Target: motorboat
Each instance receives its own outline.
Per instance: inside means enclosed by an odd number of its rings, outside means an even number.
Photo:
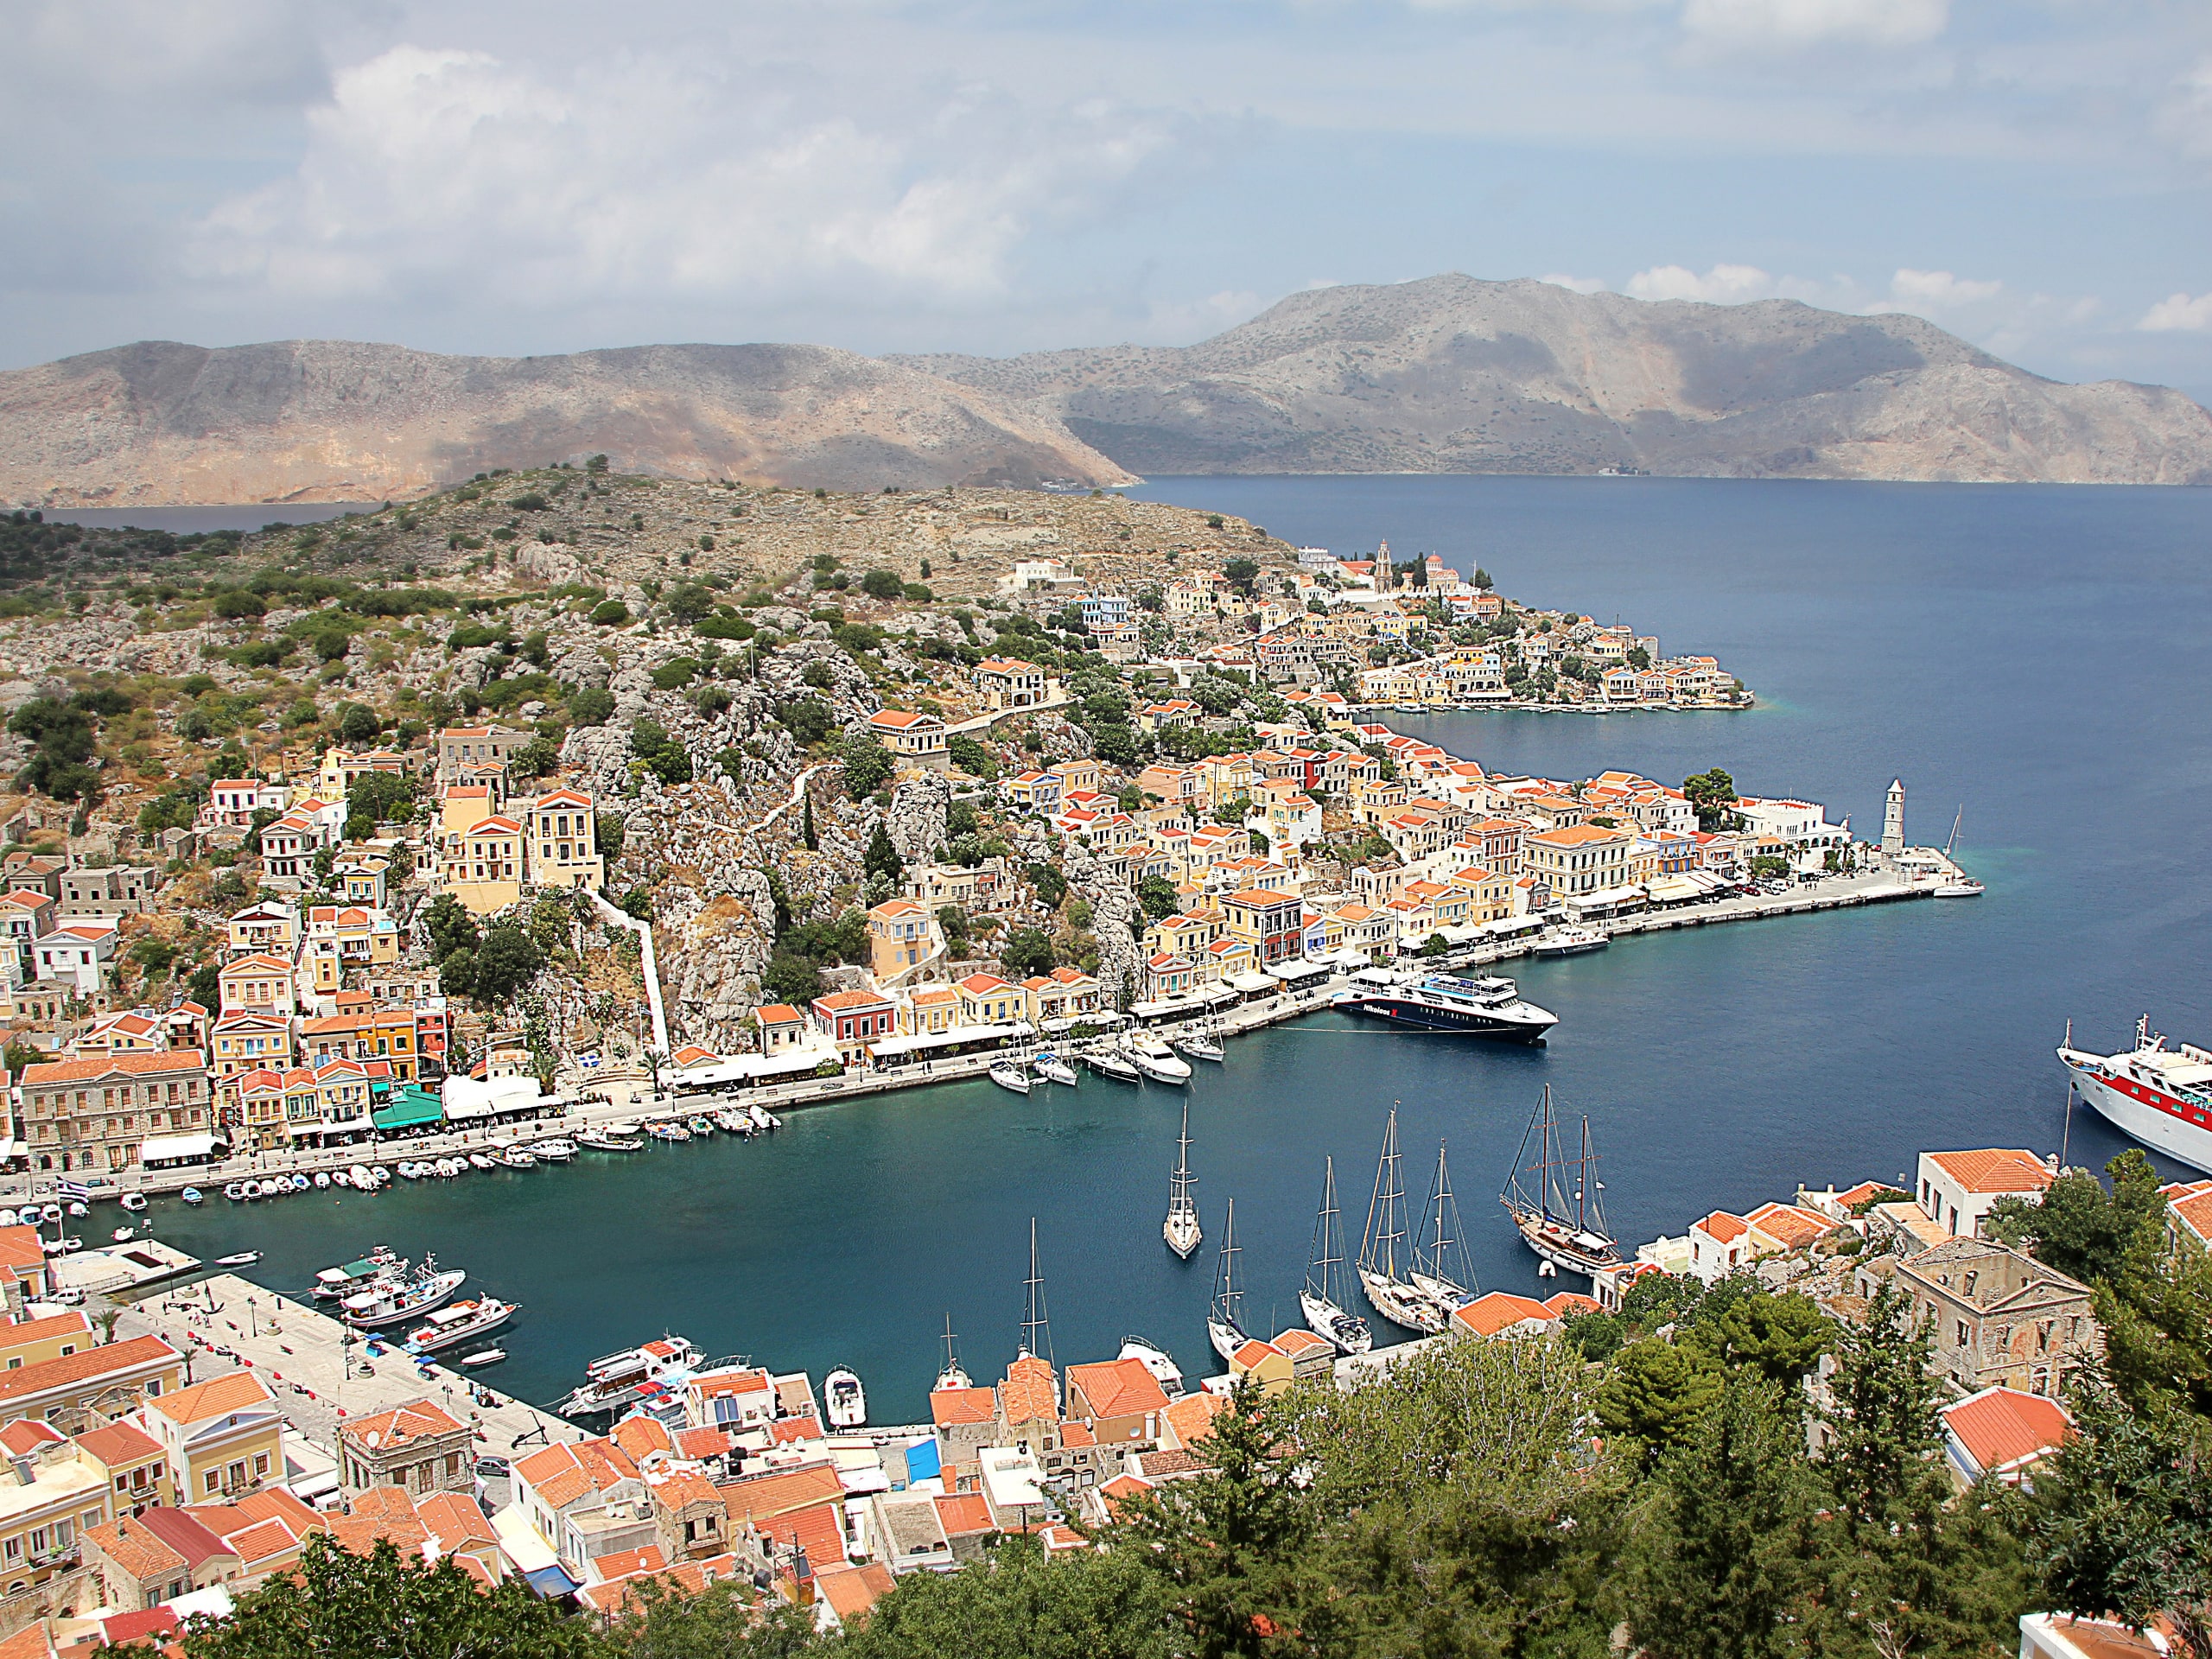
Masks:
[[[355,1188],[363,1191],[371,1190],[376,1183],[370,1167],[357,1164],[350,1166],[347,1172]]]
[[[842,1365],[828,1372],[824,1379],[824,1404],[830,1427],[837,1429],[855,1429],[864,1426],[868,1418],[864,1388],[855,1370]]]
[[[623,1137],[610,1130],[588,1130],[576,1136],[576,1144],[581,1147],[612,1153],[634,1152],[642,1146],[642,1141]]]
[[[1142,1075],[1130,1059],[1111,1050],[1102,1048],[1091,1052],[1084,1057],[1087,1065],[1096,1072],[1117,1081],[1133,1084],[1140,1082]]]
[[[73,1200],[67,1205],[67,1214],[70,1218],[79,1219],[87,1217],[89,1214],[89,1208],[82,1200]]]
[[[263,1253],[256,1249],[230,1254],[214,1258],[213,1265],[226,1268],[239,1268],[253,1265],[263,1260]]]
[[[758,1128],[748,1114],[735,1109],[724,1108],[714,1113],[714,1121],[716,1126],[725,1132],[747,1137],[758,1133]]]
[[[564,1416],[613,1412],[685,1380],[702,1357],[696,1345],[684,1338],[672,1335],[591,1361],[586,1369],[586,1381],[552,1409]]]
[[[496,1167],[494,1161],[489,1155],[480,1151],[468,1154],[468,1160],[472,1166],[480,1171],[488,1171]]]
[[[1028,1075],[1017,1061],[1007,1059],[995,1062],[988,1068],[988,1076],[990,1081],[1001,1088],[1025,1096],[1030,1091],[1031,1083]]]
[[[506,1167],[517,1169],[526,1169],[534,1167],[537,1160],[531,1152],[518,1147],[511,1147],[499,1154],[499,1161]]]
[[[1134,1033],[1125,1039],[1125,1049],[1131,1063],[1147,1078],[1160,1083],[1179,1086],[1188,1083],[1193,1072],[1188,1062],[1176,1056],[1166,1041],[1150,1033]]]
[[[772,1131],[782,1128],[781,1119],[757,1103],[751,1103],[747,1109],[748,1113],[756,1127],[764,1131]]]
[[[678,1122],[664,1122],[648,1125],[645,1133],[649,1138],[670,1143],[688,1142],[692,1137],[690,1130]]]
[[[1325,1185],[1314,1227],[1306,1275],[1298,1300],[1308,1328],[1344,1354],[1370,1351],[1374,1339],[1366,1321],[1344,1309],[1343,1246],[1332,1157],[1325,1160]]]
[[[1052,1051],[1041,1051],[1032,1058],[1031,1069],[1036,1076],[1046,1081],[1067,1086],[1076,1086],[1079,1081],[1078,1074],[1071,1065]]]
[[[1179,1259],[1188,1260],[1203,1241],[1203,1232],[1191,1190],[1195,1179],[1189,1169],[1188,1100],[1185,1099],[1181,1128],[1179,1135],[1179,1161],[1171,1176],[1170,1199],[1162,1230],[1164,1243]]]
[[[573,1160],[577,1154],[575,1143],[564,1138],[556,1137],[532,1143],[528,1150],[542,1161],[563,1162]]]
[[[145,1211],[149,1207],[149,1200],[143,1192],[133,1192],[123,1194],[119,1200],[121,1208],[126,1212],[134,1214]]]
[[[245,1183],[234,1181],[224,1185],[223,1193],[226,1199],[235,1202],[242,1202],[245,1199]]]
[[[137,1229],[127,1226],[115,1229],[111,1235],[111,1240],[117,1243],[129,1242],[137,1236]]]
[[[1358,1281],[1371,1305],[1395,1325],[1428,1335],[1440,1334],[1447,1326],[1448,1311],[1404,1277],[1404,1270],[1414,1266],[1407,1245],[1395,1104],[1389,1116],[1357,1268]]]
[[[67,1236],[42,1241],[42,1247],[45,1255],[54,1256],[76,1253],[83,1249],[83,1239],[77,1236]]]
[[[1190,1058],[1217,1064],[1225,1062],[1225,1051],[1222,1044],[1211,1035],[1201,1033],[1186,1034],[1175,1039],[1172,1046]]]
[[[420,1165],[412,1161],[403,1161],[397,1166],[397,1173],[402,1179],[411,1181],[421,1179],[422,1168]]]
[[[317,1171],[313,1179],[313,1185],[319,1190],[328,1188],[332,1184],[332,1177],[328,1172]]]
[[[506,1324],[516,1311],[515,1305],[488,1296],[468,1300],[454,1302],[430,1313],[423,1325],[410,1332],[404,1345],[412,1354],[439,1352],[475,1339]]]
[[[685,1125],[696,1137],[709,1138],[714,1133],[715,1126],[712,1119],[702,1114],[690,1117],[685,1122]]]
[[[380,1163],[371,1167],[370,1173],[374,1184],[379,1186],[388,1185],[391,1179],[391,1173],[388,1167]]]
[[[63,1218],[63,1213],[60,1204],[48,1203],[38,1211],[38,1220],[42,1223],[48,1222],[59,1224]]]
[[[1210,1344],[1224,1363],[1230,1363],[1249,1339],[1241,1325],[1241,1291],[1235,1282],[1235,1259],[1240,1250],[1234,1242],[1234,1198],[1228,1200],[1227,1214],[1218,1261],[1215,1289],[1206,1320]]]
[[[1140,1336],[1126,1337],[1117,1356],[1118,1360],[1137,1359],[1154,1377],[1170,1401],[1180,1398],[1185,1391],[1185,1383],[1182,1372],[1164,1348]]]
[[[1539,937],[1530,946],[1531,954],[1538,957],[1556,957],[1592,952],[1607,948],[1611,942],[1609,936],[1596,930],[1568,924]]]
[[[18,1224],[17,1213],[13,1208],[0,1208],[0,1227],[11,1227]]]
[[[1933,888],[1931,896],[1939,899],[1980,897],[1986,890],[1985,884],[1974,879],[1962,875],[1956,879],[1944,881]]]
[[[494,1346],[477,1352],[462,1356],[458,1363],[465,1368],[476,1369],[502,1363],[507,1357],[504,1348]]]
[[[408,1264],[387,1246],[378,1246],[362,1258],[318,1271],[312,1294],[315,1300],[337,1301],[405,1272]]]
[[[450,1300],[467,1279],[464,1270],[438,1270],[433,1256],[425,1256],[423,1270],[414,1277],[382,1283],[344,1299],[340,1304],[346,1323],[359,1329],[380,1329],[424,1315]]]
[[[181,1201],[188,1205],[196,1206],[204,1202],[204,1196],[197,1187],[185,1187],[179,1195]]]

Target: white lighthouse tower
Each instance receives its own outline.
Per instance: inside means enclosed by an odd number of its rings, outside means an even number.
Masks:
[[[1904,848],[1904,788],[1900,779],[1893,781],[1886,794],[1882,848],[1885,860],[1893,861],[1901,856]]]

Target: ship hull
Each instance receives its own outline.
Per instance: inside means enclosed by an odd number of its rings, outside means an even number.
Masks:
[[[2063,1060],[2084,1099],[2102,1116],[2135,1141],[2200,1170],[2212,1173],[2212,1127],[2191,1122],[2178,1114],[2193,1110],[2190,1105],[2134,1079],[2111,1077],[2080,1058]]]
[[[1440,1334],[1446,1328],[1448,1319],[1443,1310],[1406,1284],[1363,1268],[1357,1274],[1369,1302],[1388,1319],[1403,1328],[1431,1335]]]
[[[1515,1213],[1513,1219],[1524,1244],[1541,1258],[1560,1270],[1593,1277],[1597,1272],[1619,1265],[1618,1251],[1599,1253],[1580,1246],[1573,1239],[1545,1228],[1540,1217]]]
[[[1498,1013],[1432,1004],[1417,1000],[1388,994],[1364,997],[1340,1004],[1352,1012],[1379,1017],[1419,1029],[1449,1032],[1491,1039],[1530,1043],[1543,1039],[1557,1020],[1548,1014],[1540,1018],[1515,1018]]]

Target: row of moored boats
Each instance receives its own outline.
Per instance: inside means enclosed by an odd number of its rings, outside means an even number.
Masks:
[[[1188,1084],[1193,1074],[1191,1058],[1220,1065],[1226,1054],[1218,1037],[1210,1033],[1191,1033],[1169,1040],[1153,1032],[1135,1032],[1105,1044],[1065,1054],[1042,1049],[1027,1056],[1009,1056],[991,1065],[988,1076],[998,1086],[1026,1096],[1039,1081],[1074,1087],[1080,1080],[1075,1064],[1078,1061],[1095,1073],[1117,1082],[1134,1084],[1147,1081],[1179,1087]]]

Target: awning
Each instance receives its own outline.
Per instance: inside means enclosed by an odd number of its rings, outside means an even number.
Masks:
[[[1036,1034],[1027,1020],[1010,1023],[969,1027],[956,1027],[944,1032],[889,1038],[868,1046],[868,1052],[878,1058],[896,1058],[971,1043],[1004,1040]]]
[[[398,1130],[436,1125],[444,1120],[443,1104],[438,1096],[411,1084],[396,1090],[386,1103],[375,1109],[372,1115],[374,1127],[379,1130]]]
[[[523,1576],[535,1592],[545,1599],[556,1599],[573,1595],[582,1587],[556,1563],[525,1572]]]
[[[1268,970],[1275,978],[1287,983],[1301,983],[1329,973],[1331,969],[1325,963],[1300,961],[1281,963]]]
[[[189,1161],[207,1161],[214,1156],[218,1147],[224,1145],[216,1135],[202,1132],[185,1135],[147,1137],[142,1144],[140,1156],[142,1166]]]
[[[1669,903],[1687,901],[1702,897],[1707,889],[1684,875],[1666,875],[1653,880],[1649,887],[1649,898],[1656,903]]]
[[[1255,972],[1244,972],[1230,976],[1224,982],[1228,987],[1241,993],[1273,992],[1281,988],[1281,982],[1267,974]]]
[[[478,1120],[514,1111],[536,1109],[542,1102],[536,1078],[512,1077],[483,1081],[466,1077],[448,1077],[442,1086],[443,1115],[448,1121]]]

